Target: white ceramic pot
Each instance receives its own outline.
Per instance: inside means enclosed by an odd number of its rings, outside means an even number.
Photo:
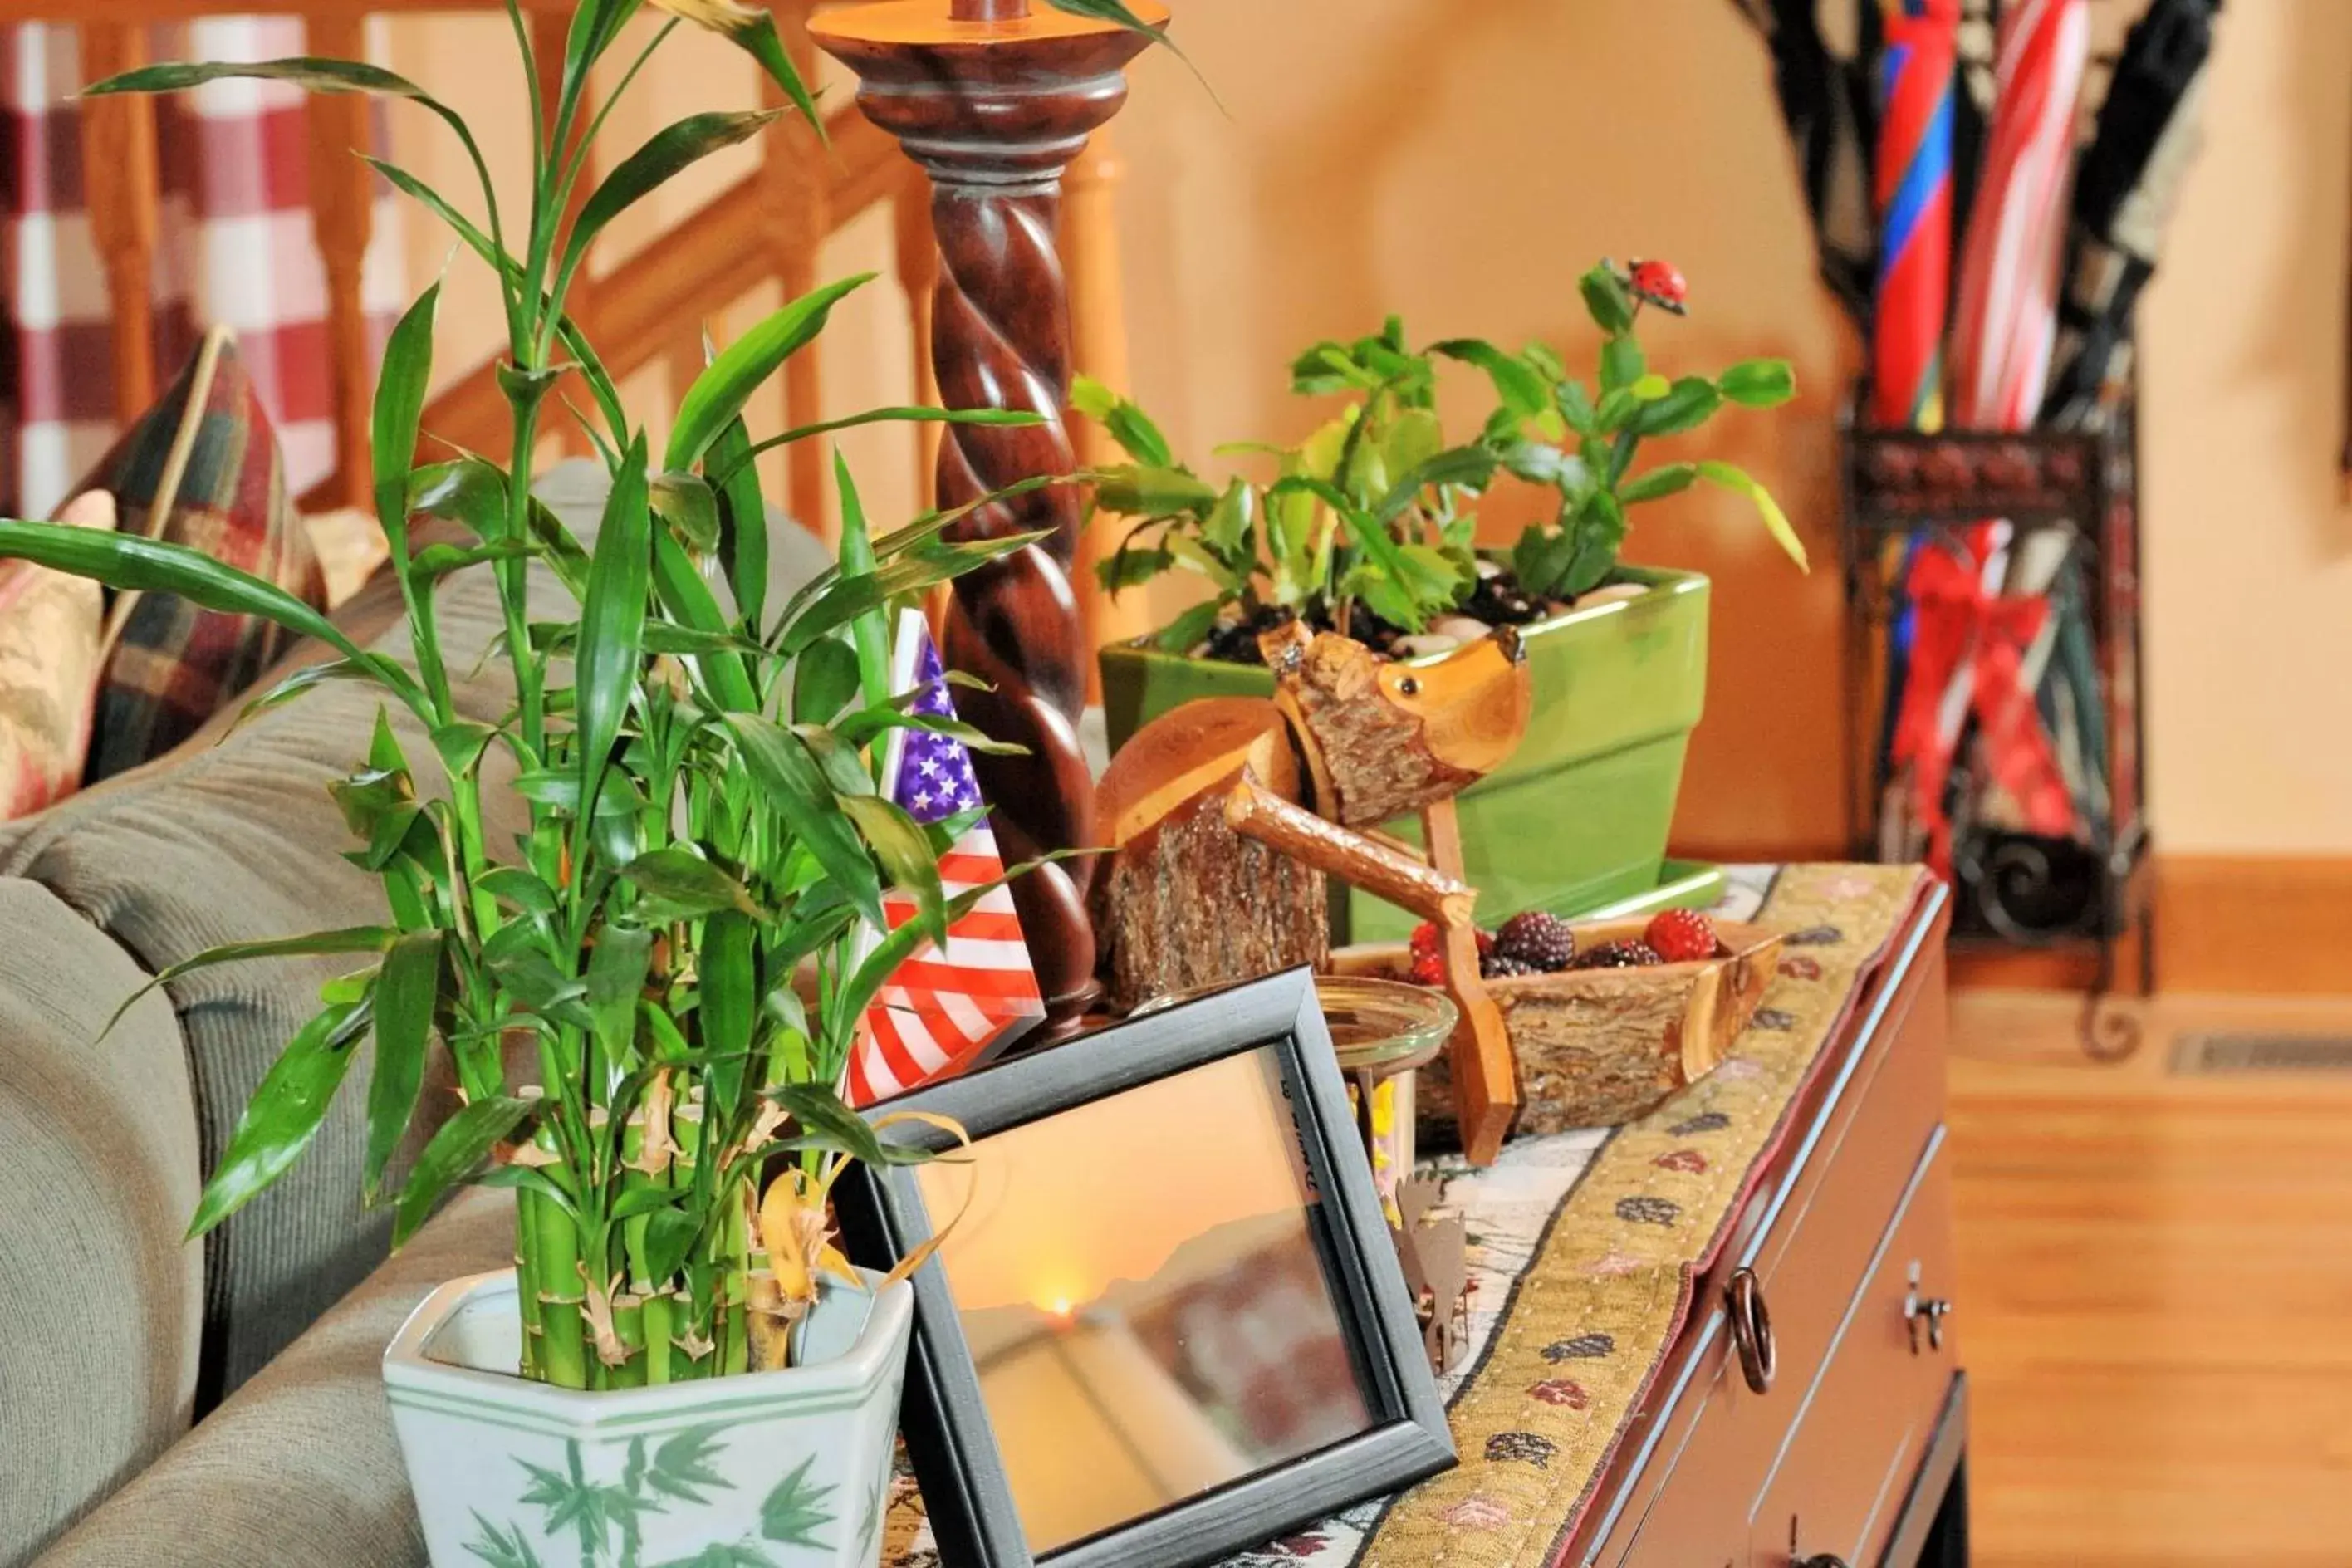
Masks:
[[[801,1331],[804,1364],[788,1370],[600,1394],[562,1390],[520,1380],[515,1277],[509,1270],[452,1281],[421,1302],[385,1352],[383,1373],[432,1563],[441,1568],[865,1568],[877,1564],[913,1310],[911,1287],[902,1282],[877,1296],[828,1288]]]

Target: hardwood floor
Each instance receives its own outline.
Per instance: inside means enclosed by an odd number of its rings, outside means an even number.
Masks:
[[[1974,1391],[1972,1460],[1974,1561],[1983,1568],[2221,1568],[2352,1564],[2352,1073],[2172,1077],[2167,1066],[2174,1034],[2183,1028],[2352,1032],[2352,999],[2317,1004],[2169,997],[2153,1005],[2140,1058],[2114,1068],[2084,1064],[2074,1053],[2071,998],[1972,992],[1955,999],[1952,1126],[1961,1273],[1957,1322]]]

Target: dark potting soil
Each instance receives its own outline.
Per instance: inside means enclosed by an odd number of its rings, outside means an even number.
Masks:
[[[1471,596],[1450,614],[1474,618],[1489,626],[1525,626],[1556,612],[1560,606],[1524,593],[1507,568],[1497,575],[1482,575]],[[1212,631],[1201,657],[1216,661],[1255,665],[1264,663],[1256,638],[1293,619],[1293,613],[1284,606],[1261,606],[1254,615],[1240,621],[1221,625]],[[1376,651],[1394,656],[1399,640],[1412,634],[1370,613],[1360,603],[1350,618],[1349,634]],[[1318,630],[1335,630],[1326,616],[1317,615],[1308,623]]]

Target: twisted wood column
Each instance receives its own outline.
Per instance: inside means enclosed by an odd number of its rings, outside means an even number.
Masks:
[[[824,14],[811,28],[817,43],[859,74],[859,106],[929,173],[940,261],[932,306],[932,359],[944,406],[1033,411],[1043,423],[1021,427],[950,426],[943,435],[937,470],[937,504],[955,508],[1029,477],[1070,473],[1077,465],[1063,415],[1070,373],[1069,303],[1055,241],[1063,171],[1126,99],[1122,68],[1145,42],[1131,31],[1050,10],[1030,15],[1023,0],[887,0]],[[992,737],[1026,747],[1027,755],[975,758],[1006,860],[1097,844],[1092,781],[1076,733],[1091,654],[1071,577],[1084,510],[1076,489],[1057,486],[985,506],[958,524],[957,537],[973,539],[1043,531],[1046,538],[958,581],[945,631],[945,659],[996,689],[958,695],[964,715]],[[1095,996],[1095,945],[1086,902],[1093,864],[1082,859],[1043,868],[1015,882],[1013,892],[1044,992],[1057,1020],[1078,1013]],[[1156,23],[1165,13],[1141,4],[1136,9]]]

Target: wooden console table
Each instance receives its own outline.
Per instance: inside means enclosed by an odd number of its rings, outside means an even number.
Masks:
[[[1946,898],[1939,889],[1913,917],[1796,1112],[1795,1131],[1748,1200],[1720,1260],[1700,1284],[1696,1309],[1596,1489],[1561,1562],[1619,1568],[1820,1568],[1965,1564],[1967,1394],[1950,1310],[1955,1270],[1949,1152],[1946,1132]],[[1735,1279],[1747,1275],[1769,1310],[1777,1365],[1764,1392],[1749,1386],[1733,1320]]]

